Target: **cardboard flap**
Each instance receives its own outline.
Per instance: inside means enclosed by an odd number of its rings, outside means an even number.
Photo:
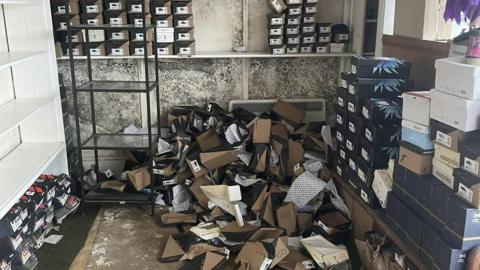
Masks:
[[[228,224],[223,228],[222,229],[222,233],[228,240],[236,242],[243,242],[247,241],[252,234],[259,228],[257,227],[252,225],[248,223],[247,223],[242,227],[237,224],[238,223],[232,222]]]
[[[268,251],[265,249],[264,245],[260,242],[246,242],[240,252],[237,256],[235,260],[235,264],[240,264],[244,269],[248,269],[252,270],[257,269],[268,269],[272,261],[269,257]]]
[[[208,171],[200,162],[199,159],[192,159],[188,158],[187,157],[186,162],[192,173],[195,177],[200,177],[205,175],[209,172]]]
[[[257,120],[256,120],[253,126],[253,143],[265,143],[265,144],[270,142],[271,130],[271,126],[272,124],[270,119],[259,119]]]
[[[252,234],[248,241],[252,242],[256,241],[260,241],[266,239],[276,239],[283,235],[285,232],[285,230],[281,228],[269,228],[264,227],[260,228]]]
[[[278,208],[277,208],[276,212],[277,222],[278,226],[286,230],[287,235],[290,236],[294,232],[297,230],[297,209],[294,203],[288,203]]]
[[[305,112],[297,107],[286,102],[280,99],[279,99],[274,106],[273,105],[272,111],[279,115],[280,117],[289,123],[293,125],[298,125],[302,123],[305,117]]]
[[[324,268],[328,268],[330,267],[348,260],[349,259],[346,247],[342,246],[336,246],[320,235],[317,235],[312,237],[301,239],[300,241],[305,248],[320,267]]]
[[[170,262],[179,260],[181,256],[182,256],[186,253],[184,251],[172,236],[169,235],[167,239],[162,242],[161,250],[160,254],[160,262]]]
[[[195,178],[189,188],[190,191],[197,201],[203,208],[208,209],[208,202],[209,200],[201,188],[202,186],[206,186],[211,185],[210,181],[204,176],[196,178]]]
[[[263,206],[268,194],[267,193],[268,187],[266,184],[263,188],[263,189],[252,206],[251,205],[251,210],[255,213],[259,213],[263,208]]]
[[[275,242],[275,256],[271,264],[270,268],[272,268],[275,266],[286,257],[289,253],[288,241],[288,237],[286,236],[282,236],[284,237],[279,237]]]
[[[312,260],[293,248],[289,248],[289,252],[285,258],[281,261],[279,262],[278,266],[285,269],[290,270],[301,270],[314,269],[316,266],[314,262]],[[306,266],[311,266],[307,268]]]
[[[194,213],[187,214],[181,213],[167,213],[161,215],[161,222],[166,225],[168,225],[184,223],[196,224],[197,220],[197,215]]]
[[[265,172],[267,164],[268,150],[269,149],[267,145],[261,144],[256,144],[255,147],[254,153],[252,156],[252,160],[250,163],[250,167],[253,171],[258,172]]]
[[[226,261],[226,256],[215,252],[207,251],[206,253],[200,254],[202,255],[196,257],[191,261],[187,263],[180,268],[180,270],[218,270],[222,268]]]
[[[241,198],[240,186],[236,185],[237,186],[215,185],[213,186],[205,186],[201,187],[206,196],[216,205],[220,207],[227,212],[232,215],[236,218],[237,222],[242,227],[244,224],[243,218],[238,204],[233,203],[231,202],[240,201],[242,197]]]
[[[101,189],[111,189],[116,191],[123,192],[124,191],[126,186],[125,182],[116,180],[109,180],[111,181],[106,181],[101,183],[100,186]]]
[[[262,208],[261,218],[271,226],[275,226],[276,225],[275,223],[274,210],[271,196],[269,195],[266,199],[264,205],[263,210]]]
[[[280,137],[288,141],[289,133],[285,125],[286,124],[280,123],[276,123],[278,124],[274,124],[271,128],[271,135]]]
[[[201,243],[193,245],[192,245],[189,251],[182,256],[180,260],[192,260],[197,257],[208,252],[216,252],[216,251],[224,253],[228,252],[226,248],[224,247],[218,247],[205,243]]]
[[[300,142],[296,142],[291,140],[289,140],[288,145],[288,151],[289,155],[288,156],[288,164],[287,162],[288,171],[287,171],[290,175],[294,175],[294,167],[302,161],[303,161],[304,157],[304,150],[302,145]]]
[[[147,186],[150,185],[150,175],[148,166],[147,166],[134,170],[126,172],[129,179],[137,191],[140,191]]]
[[[312,228],[313,218],[313,214],[311,213],[297,213],[297,223],[300,234],[302,234],[311,230]]]
[[[219,226],[213,223],[206,223],[204,224],[198,225],[194,227],[190,228],[190,231],[197,235],[199,237],[205,240],[211,240],[211,239],[219,237],[220,235],[221,230]]]
[[[197,141],[202,151],[207,151],[213,148],[217,147],[221,145],[221,140],[219,134],[213,129],[211,128],[201,133],[196,137],[196,141]]]
[[[233,150],[227,150],[229,151],[210,152],[200,153],[200,160],[201,162],[205,167],[206,168],[211,171],[229,164],[237,160],[237,158]]]

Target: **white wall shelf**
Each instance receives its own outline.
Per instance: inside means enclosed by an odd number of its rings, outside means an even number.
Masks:
[[[0,137],[4,136],[8,132],[14,128],[18,126],[24,121],[28,119],[46,105],[50,104],[55,100],[52,98],[26,98],[24,99],[15,99],[1,106],[0,107]]]
[[[46,53],[41,51],[34,52],[36,51],[22,51],[20,52],[8,52],[0,53],[0,69],[1,69],[13,66],[13,65],[21,63],[30,59],[34,57]]]
[[[0,190],[0,216],[4,216],[8,211],[18,200],[38,177],[42,173],[47,170],[52,161],[63,151],[65,151],[65,142],[50,142],[48,143],[23,143],[16,148],[6,157],[0,161],[0,186],[2,187]]]
[[[355,53],[330,53],[318,54],[314,53],[306,54],[284,54],[276,55],[268,53],[262,52],[248,52],[244,53],[234,52],[196,52],[198,53],[190,56],[180,55],[168,55],[158,56],[159,59],[206,59],[229,58],[312,58],[335,57],[350,57],[355,55]],[[93,56],[92,59],[142,59],[145,57],[141,56]],[[87,59],[87,56],[78,56],[74,59]],[[69,57],[62,57],[57,60],[69,60]],[[153,59],[153,56],[149,56],[149,59]]]
[[[5,5],[9,4],[24,5],[34,4],[38,1],[30,0],[0,0],[0,4],[5,4]]]

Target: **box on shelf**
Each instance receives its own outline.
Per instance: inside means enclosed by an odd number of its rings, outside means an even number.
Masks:
[[[284,34],[285,29],[284,25],[278,25],[280,26],[273,25],[275,26],[269,26],[268,29],[268,35],[271,36],[280,36]]]
[[[66,14],[67,10],[67,5],[69,9],[69,13],[72,15],[76,15],[80,14],[80,9],[79,2],[77,1],[67,1],[69,2],[62,0],[51,0],[50,2],[53,15],[62,15]]]
[[[315,15],[317,12],[317,7],[316,3],[304,3],[303,8],[303,14]]]
[[[53,27],[55,31],[62,31],[67,30],[68,15],[57,15],[57,16],[53,16]],[[81,20],[81,17],[78,15],[74,15],[70,16],[70,25],[76,25],[80,24]]]
[[[285,24],[289,26],[297,26],[301,25],[302,18],[301,15],[296,15],[292,16],[287,16]]]
[[[177,55],[191,55],[195,54],[195,42],[187,42],[181,41],[179,42],[175,42],[174,45],[174,53]]]
[[[130,34],[130,41],[136,42],[140,42],[144,41],[144,36],[145,36],[144,32],[142,28],[131,29],[129,32]],[[153,41],[153,32],[149,30],[147,30],[146,33],[146,41],[151,42]]]
[[[102,14],[90,13],[92,14],[81,14],[80,17],[82,24],[95,25],[99,25],[104,24],[104,22]]]
[[[409,77],[412,65],[411,63],[405,60],[400,60],[395,58],[379,57],[366,58],[358,56],[354,56],[351,61],[352,61],[351,73],[355,75],[360,78],[373,78],[396,79],[408,79]]]
[[[347,47],[345,43],[329,43],[330,53],[342,53],[346,52],[348,48]]]
[[[312,24],[302,24],[301,27],[301,33],[302,35],[307,34],[316,34],[315,31],[315,24],[311,23]]]
[[[446,93],[445,93],[435,89],[431,91],[431,118],[458,129],[465,132],[473,131],[480,129],[480,121],[477,120],[480,118],[480,101],[475,101],[469,100]]]
[[[461,158],[460,153],[456,152],[453,151],[435,142],[434,145],[435,153],[434,155],[436,159],[444,163],[453,168],[459,168],[461,164]]]
[[[347,165],[344,160],[342,160],[337,157],[336,161],[335,170],[338,175],[343,178],[346,179],[347,175]]]
[[[360,138],[360,144],[359,153],[361,157],[371,168],[378,169],[384,169],[388,167],[389,160],[396,157],[398,154],[398,147],[376,147],[374,146],[364,138]]]
[[[358,152],[358,136],[356,136],[352,134],[347,132],[345,138],[345,142],[346,148],[350,154],[354,155],[355,154]]]
[[[347,100],[347,110],[351,113],[357,115],[361,115],[362,109],[363,104],[364,106],[365,99],[356,97],[351,95],[348,95]]]
[[[144,19],[144,15],[140,13],[128,13],[128,20],[129,24],[135,25],[137,27],[143,27]],[[146,14],[145,17],[145,22],[147,26],[151,20],[151,14]]]
[[[429,127],[404,119],[402,122],[402,127],[401,136],[402,140],[408,142],[417,146],[425,150],[431,150],[434,148],[433,143],[431,140],[430,129]]]
[[[365,125],[364,137],[374,146],[397,146],[400,140],[401,130],[399,127],[386,127],[382,125],[378,125],[376,126],[371,124],[367,122]]]
[[[87,44],[85,42],[84,46],[85,50],[89,50],[86,52],[89,52],[91,56],[104,56],[106,55],[106,51],[104,42],[99,42],[95,43],[91,43]]]
[[[301,44],[300,47],[300,53],[309,54],[309,53],[313,53],[313,44]]]
[[[474,138],[476,139],[467,140],[463,141],[460,145],[460,164],[462,169],[480,179],[480,138]]]
[[[329,34],[318,34],[317,38],[317,42],[320,43],[330,43],[331,41],[331,35]]]
[[[297,35],[301,34],[300,28],[301,29],[299,25],[288,25],[284,27],[285,34],[288,35]]]
[[[123,11],[105,11],[104,14],[104,21],[106,24],[117,25],[126,25],[127,23],[127,16],[125,12]]]
[[[117,11],[121,10],[121,11],[125,10],[125,0],[104,0],[104,12],[116,10]]]
[[[445,216],[445,223],[449,229],[450,229],[462,238],[467,239],[473,240],[478,245],[479,241],[478,236],[480,236],[480,229],[478,217],[480,214],[480,210],[471,206],[458,197],[454,195],[449,195],[447,202]]]
[[[284,25],[286,21],[285,16],[285,14],[269,14],[267,15],[268,19],[268,24],[273,26],[274,25]]]
[[[360,184],[358,178],[355,173],[354,171],[349,168],[347,170],[347,177],[346,179],[348,183],[354,192],[358,194],[358,193],[360,190]]]
[[[314,33],[309,33],[307,34],[302,34],[301,37],[301,43],[304,44],[314,44],[316,39],[316,34]]]
[[[106,41],[127,41],[129,38],[129,32],[126,30],[107,30],[105,31]]]
[[[318,34],[331,34],[331,30],[332,24],[330,23],[317,23],[316,26],[316,30]]]
[[[130,55],[135,56],[133,55],[140,56],[144,56],[145,54],[145,47],[144,42],[131,42],[129,43],[130,51]],[[152,55],[153,49],[153,47],[152,42],[147,42],[147,50],[146,55]]]
[[[430,126],[430,92],[426,91],[422,92],[407,92],[402,94],[403,104],[403,108],[402,110],[403,114],[403,118],[412,122],[420,124],[424,126]]]
[[[480,180],[467,172],[457,169],[455,169],[453,174],[454,174],[455,183],[454,190],[458,196],[471,205],[476,208],[480,208]]]
[[[302,17],[302,24],[316,23],[315,22],[315,18],[314,14],[303,14]]]
[[[343,84],[341,87],[337,87],[337,105],[344,109],[346,109],[347,104],[348,100],[348,91],[347,89],[343,87]]]
[[[365,120],[374,125],[378,125],[391,126],[400,125],[402,120],[402,108],[401,104],[395,101],[390,99],[380,98],[372,98],[370,99],[366,99],[362,108],[362,114]]]
[[[268,39],[268,44],[270,48],[273,46],[280,46],[284,44],[284,39],[282,35],[278,36],[269,36]]]
[[[157,28],[157,43],[173,43],[175,40],[175,29],[173,28]]]
[[[281,55],[286,53],[286,45],[274,45],[269,49],[271,49],[271,53],[275,55]]]
[[[347,124],[347,111],[341,107],[336,105],[335,107],[336,115],[336,122],[337,126],[339,126],[343,128],[345,128]]]
[[[159,28],[172,28],[174,27],[173,22],[173,16],[171,15],[157,15],[153,17],[153,22],[157,27],[157,31],[158,29]]]
[[[84,2],[83,2],[81,10],[83,14],[98,14],[103,12],[103,1],[101,0],[97,0],[99,1],[93,1],[88,3]]]
[[[358,194],[361,198],[370,208],[375,209],[381,208],[381,206],[373,190],[370,188],[364,187],[361,183],[359,186],[359,190]]]
[[[292,16],[301,15],[302,13],[302,5],[288,5],[286,12],[286,13],[288,16]]]
[[[388,195],[391,191],[392,190],[393,182],[386,170],[376,170],[374,173],[374,179],[372,184],[372,188],[376,195],[383,209],[384,208],[385,209],[387,205]]]
[[[112,56],[127,56],[130,54],[129,47],[129,42],[127,41],[109,41],[105,43],[106,53],[107,55]]]
[[[301,42],[301,35],[287,35],[286,38],[286,44],[289,45],[299,45]]]
[[[296,54],[300,53],[300,46],[298,45],[286,45],[286,53],[289,54]]]
[[[282,13],[286,8],[287,10],[287,6],[283,0],[269,0],[268,2],[273,9],[278,13]]]
[[[455,168],[449,166],[436,158],[435,157],[432,161],[432,173],[437,179],[448,187],[453,190],[454,188],[455,183],[454,174],[454,170]]]
[[[194,33],[194,29],[177,29],[179,30],[175,31],[175,41],[185,41],[190,42],[195,40]]]
[[[401,141],[400,145],[399,164],[403,166],[413,172],[419,175],[426,175],[431,174],[432,170],[433,151],[425,151],[407,142]]]
[[[470,137],[480,136],[480,131],[464,132],[438,121],[431,119],[431,130],[432,140],[434,140],[439,144],[450,149],[455,152],[459,152],[459,145],[466,139]]]
[[[364,186],[369,187],[371,187],[374,180],[374,174],[376,170],[371,168],[364,160],[360,159],[358,159],[357,164],[357,173],[358,179],[362,182]]]
[[[193,7],[192,2],[173,1],[171,6],[172,10],[171,11],[173,15],[192,15],[193,13]]]
[[[141,13],[144,11],[145,13],[149,13],[150,11],[150,1],[148,0],[126,0],[125,8],[128,14],[129,13]]]
[[[465,99],[476,100],[480,100],[480,68],[475,65],[470,65],[465,63],[464,57],[450,57],[452,58],[437,59],[435,63],[436,73],[435,85],[436,89],[461,97]]]
[[[315,53],[328,53],[330,52],[330,48],[328,43],[316,43],[315,48]]]
[[[408,79],[380,79],[364,78],[358,77],[351,73],[341,73],[342,80],[347,81],[349,94],[358,98],[395,98],[399,96],[406,91],[413,87],[413,81],[409,81]]]
[[[57,55],[65,56],[69,56],[69,51],[68,44],[64,43],[56,43],[56,49]],[[84,50],[83,43],[72,43],[72,52],[73,56],[83,56],[84,54]]]

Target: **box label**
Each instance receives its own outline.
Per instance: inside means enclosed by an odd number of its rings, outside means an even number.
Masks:
[[[343,142],[343,135],[339,132],[337,130],[336,137],[340,142]]]
[[[123,23],[123,19],[120,17],[116,18],[110,18],[110,24],[113,25],[122,25]]]
[[[346,106],[345,105],[344,99],[341,97],[337,97],[337,104],[342,107]]]
[[[351,159],[349,159],[349,165],[352,170],[356,171],[357,167],[356,169],[356,163]]]
[[[342,79],[341,82],[341,87],[345,89],[348,89],[348,84],[346,80]]]
[[[191,40],[191,36],[190,33],[181,33],[180,35],[179,33],[178,39],[180,40],[187,41]]]
[[[349,102],[348,103],[348,110],[353,113],[355,113],[356,109],[355,111],[355,105],[353,103]]]
[[[346,158],[346,154],[344,150],[342,149],[340,149],[340,154],[341,158],[345,160]]]
[[[269,44],[272,45],[282,45],[282,39],[280,38],[277,39],[277,38],[273,39],[269,39]]]
[[[287,24],[290,25],[296,25],[300,24],[299,19],[288,19],[288,20]]]
[[[194,172],[198,172],[201,171],[201,168],[197,160],[194,160],[190,162],[190,166],[191,165]]]
[[[179,20],[177,24],[177,27],[190,27],[190,21],[188,20]]]
[[[135,35],[135,39],[141,41],[145,40],[144,39],[144,34],[142,33],[136,33]]]
[[[317,8],[314,6],[312,7],[306,7],[305,12],[306,13],[315,13],[317,12]]]
[[[343,176],[342,173],[342,168],[341,170],[340,166],[337,165],[336,167],[338,175]]]
[[[330,36],[326,37],[328,36],[322,37],[324,36],[322,36],[318,37],[319,44],[320,43],[326,43],[330,42]]]
[[[365,137],[371,142],[373,142],[373,137],[371,132],[367,127],[365,130]]]
[[[183,6],[185,7],[177,7],[176,10],[176,14],[189,14],[189,10],[188,6]]]
[[[303,261],[302,263],[305,269],[307,270],[311,269],[315,269],[316,268],[316,264],[311,260],[305,260],[307,261]]]
[[[176,180],[174,179],[170,179],[172,180],[166,180],[161,183],[165,186],[170,185],[174,185],[176,184]]]
[[[301,8],[293,8],[289,9],[289,15],[300,15],[302,12]]]
[[[351,73],[355,75],[357,74],[357,69],[356,65],[352,65],[351,68]]]
[[[480,174],[479,173],[479,164],[478,162],[467,157],[464,157],[464,169],[476,175]]]
[[[303,32],[306,33],[311,33],[315,32],[315,27],[313,26],[307,26],[303,27]]]
[[[143,26],[143,18],[138,18],[134,19],[134,24],[137,26]]]
[[[355,124],[351,122],[347,123],[349,124],[349,130],[353,133],[357,132],[356,131]]]
[[[86,7],[86,13],[98,13],[99,11],[99,9],[97,5],[89,5],[87,6]]]
[[[319,30],[320,33],[329,33],[331,32],[330,27],[320,27]]]
[[[356,90],[355,92],[355,86],[351,84],[350,84],[348,88],[348,92],[352,95],[355,95]]]
[[[272,18],[271,20],[271,24],[274,25],[279,25],[283,24],[283,19],[281,18]]]
[[[350,180],[348,181],[351,186],[355,189],[358,189],[357,185],[353,182]]]
[[[347,140],[346,143],[347,149],[349,149],[352,153],[354,149],[353,145],[350,140]]]
[[[369,155],[367,151],[363,148],[361,150],[361,155],[366,161],[370,161]]]
[[[344,122],[343,121],[342,115],[341,117],[338,113],[337,115],[337,122],[339,125],[343,125]]]
[[[472,204],[473,194],[472,190],[467,187],[461,183],[459,183],[459,188],[457,194]]]
[[[98,24],[98,19],[88,19],[87,22],[88,25],[98,25],[99,23]]]
[[[185,48],[180,48],[179,52],[181,53],[179,54],[191,54],[191,48],[187,47],[183,47]]]
[[[315,38],[313,37],[305,37],[303,41],[305,42],[302,42],[307,44],[309,43],[313,43],[315,42]]]
[[[298,44],[300,43],[300,39],[298,38],[288,38],[287,41],[288,44]]]
[[[144,55],[144,48],[135,48],[134,52],[136,53],[134,54],[140,55]]]
[[[114,56],[122,56],[124,55],[124,51],[123,48],[113,48],[111,54]]]
[[[436,141],[441,144],[446,146],[450,148],[451,146],[451,140],[452,142],[451,136],[448,135],[440,131],[437,131],[436,137]]]
[[[370,119],[370,115],[369,111],[366,107],[362,107],[362,114],[366,119]]]
[[[90,54],[93,56],[101,56],[101,50],[97,48],[91,48],[90,50]]]
[[[121,10],[122,8],[121,2],[112,2],[110,3],[109,4],[109,9],[112,10]]]
[[[169,21],[167,20],[157,20],[157,27],[162,28],[166,28],[170,26],[169,23]]]
[[[361,198],[367,203],[369,202],[369,198],[366,192],[362,189],[360,193],[361,193]]]
[[[297,28],[287,28],[287,35],[295,35],[299,34],[299,29]]]
[[[66,12],[66,6],[58,6],[57,8],[58,14],[65,14]]]
[[[131,11],[134,12],[142,12],[142,5],[140,4],[134,4],[130,6]]]
[[[167,48],[158,48],[157,50],[159,55],[169,55],[170,53],[169,54],[169,49]]]
[[[282,33],[281,28],[272,28],[274,29],[270,29],[270,35],[281,35]]]
[[[433,168],[433,172],[432,174],[439,180],[446,185],[451,189],[453,190],[454,186],[454,179],[452,179],[444,174],[434,165]]]
[[[122,32],[114,32],[113,31],[112,36],[111,38],[115,40],[122,40],[126,37],[124,37],[124,33]]]
[[[167,15],[169,14],[168,9],[167,7],[156,7],[155,10],[155,14],[158,15]]]
[[[305,17],[304,18],[304,23],[311,23],[315,22],[315,20],[313,16],[307,16]]]
[[[358,177],[365,183],[366,183],[366,177],[364,172],[359,168],[357,172]]]

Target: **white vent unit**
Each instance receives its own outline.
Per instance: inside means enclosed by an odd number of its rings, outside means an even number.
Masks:
[[[304,122],[326,121],[326,101],[321,98],[313,98],[309,99],[281,99],[294,105],[299,108],[305,111],[306,115]],[[263,100],[231,100],[229,104],[229,112],[237,108],[243,108],[250,111],[255,113],[258,115],[262,113],[271,111],[272,107],[276,103],[277,99],[267,99]]]

